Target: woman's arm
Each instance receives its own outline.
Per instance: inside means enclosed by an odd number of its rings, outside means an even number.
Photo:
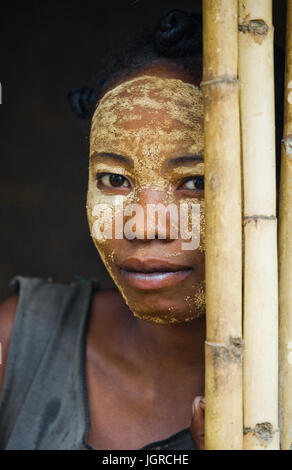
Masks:
[[[18,295],[13,295],[0,304],[0,344],[1,348],[0,363],[0,394],[4,380],[5,366],[7,358],[8,348],[16,311],[18,300]]]

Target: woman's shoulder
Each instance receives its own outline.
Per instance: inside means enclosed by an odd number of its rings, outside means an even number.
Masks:
[[[6,337],[9,336],[9,333],[13,324],[17,307],[19,295],[15,293],[0,303],[0,313],[1,335],[1,344]]]
[[[91,298],[97,298],[96,294],[99,289],[99,282],[95,279],[78,278],[64,284],[56,282],[49,278],[22,276],[17,275],[13,277],[9,284],[13,294],[0,304],[0,392],[4,382],[5,370],[7,364],[9,347],[11,343],[15,354],[21,351],[21,357],[31,354],[35,355],[37,344],[39,349],[45,344],[59,324],[63,322],[70,328],[70,324],[74,325],[74,321],[78,322],[78,317],[80,310],[87,311]]]
[[[6,364],[8,348],[12,331],[19,297],[18,294],[14,294],[1,302],[0,307],[0,333],[1,331],[0,340],[0,392],[2,387],[4,379],[5,366]]]
[[[15,276],[9,284],[15,293],[0,304],[0,392],[3,385],[8,356],[9,345],[12,344],[14,362],[17,355],[19,361],[26,362],[32,357],[36,360],[36,354],[41,355],[53,335],[61,348],[63,343],[74,344],[74,336],[85,327],[87,311],[90,317],[89,330],[104,331],[103,337],[112,337],[113,326],[126,328],[126,320],[129,316],[129,310],[118,290],[114,289],[101,289],[98,279],[78,277],[67,283],[54,282],[51,278],[46,278],[22,276]]]

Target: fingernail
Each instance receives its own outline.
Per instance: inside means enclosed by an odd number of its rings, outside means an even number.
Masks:
[[[200,401],[200,397],[196,397],[193,402],[192,405],[192,413],[194,414],[196,408],[198,408]]]
[[[205,398],[201,398],[201,400],[200,401],[205,404],[206,402]]]

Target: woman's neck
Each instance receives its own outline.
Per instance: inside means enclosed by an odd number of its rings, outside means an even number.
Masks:
[[[153,372],[153,368],[168,370],[178,369],[183,370],[192,368],[196,369],[201,368],[204,364],[205,319],[204,315],[192,321],[178,324],[169,324],[169,325],[146,322],[133,316],[131,328],[129,332],[129,336],[132,342],[137,345],[137,350],[142,361],[145,361],[145,366],[149,365],[149,367]]]
[[[122,374],[123,369],[129,376],[133,376],[143,384],[154,389],[182,379],[186,386],[189,381],[189,388],[193,389],[194,384],[199,393],[203,393],[204,383],[204,365],[205,315],[185,323],[167,325],[147,322],[135,317],[119,293],[115,291],[98,292],[92,307],[93,314],[89,324],[88,339],[91,353],[91,357],[101,358],[108,361],[111,370],[116,369]]]

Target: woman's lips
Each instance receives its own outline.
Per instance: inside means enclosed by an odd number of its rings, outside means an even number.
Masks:
[[[128,284],[133,287],[142,290],[155,290],[171,286],[184,280],[193,270],[191,268],[181,265],[174,264],[162,259],[144,259],[130,258],[120,265],[120,271]]]
[[[168,287],[180,281],[182,281],[189,275],[192,270],[188,269],[179,271],[169,272],[155,272],[147,273],[130,271],[126,271],[121,268],[120,271],[127,281],[128,284],[135,288],[143,290],[154,290],[163,288]]]

